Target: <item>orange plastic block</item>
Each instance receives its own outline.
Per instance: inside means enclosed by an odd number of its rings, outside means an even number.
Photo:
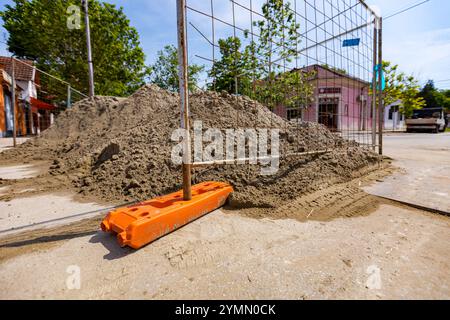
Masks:
[[[122,247],[127,245],[135,249],[139,248],[177,229],[202,216],[222,206],[225,202],[229,195],[233,190],[229,184],[220,182],[205,182],[192,186],[192,200],[186,201],[183,200],[183,192],[180,191],[124,208],[120,208],[110,212],[101,223],[101,227],[103,231],[117,233],[118,242]]]

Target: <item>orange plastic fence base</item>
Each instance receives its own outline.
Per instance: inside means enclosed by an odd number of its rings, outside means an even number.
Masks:
[[[222,206],[225,202],[229,195],[233,190],[229,184],[220,182],[205,182],[192,186],[192,200],[188,201],[183,201],[183,192],[179,191],[165,196],[160,197],[131,206],[117,209],[108,213],[100,225],[103,231],[117,233],[118,242],[122,246],[128,246],[137,249],[167,234],[212,211]]]

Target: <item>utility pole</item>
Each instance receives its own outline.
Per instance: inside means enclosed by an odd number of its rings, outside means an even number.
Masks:
[[[179,74],[179,82],[181,106],[181,128],[185,130],[182,171],[183,175],[183,196],[184,200],[192,200],[191,183],[191,155],[190,136],[189,113],[189,107],[188,76],[187,45],[186,36],[187,36],[185,8],[186,5],[185,0],[176,0],[177,10],[177,19],[178,41],[178,52]]]
[[[12,102],[13,122],[13,147],[15,147],[17,146],[16,135],[16,117],[17,119],[16,112],[16,108],[15,89],[15,59],[12,55],[11,59],[12,71],[12,88],[11,92],[12,98],[11,97]]]
[[[94,69],[92,59],[92,51],[91,47],[90,28],[89,22],[88,5],[88,0],[82,0],[83,8],[84,6],[85,18],[86,35],[87,47],[88,63],[89,73],[89,97],[93,97],[95,95],[94,80]]]

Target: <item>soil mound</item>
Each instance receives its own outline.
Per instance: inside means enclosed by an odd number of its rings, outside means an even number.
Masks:
[[[146,199],[181,189],[181,168],[171,162],[171,152],[175,142],[171,141],[172,132],[179,127],[180,112],[178,94],[168,92],[153,85],[146,85],[128,98],[98,97],[81,101],[60,115],[53,126],[44,132],[40,138],[33,139],[13,150],[0,154],[1,161],[16,161],[49,160],[53,161],[49,174],[69,181],[80,193],[99,197],[104,200],[118,202]],[[315,123],[290,123],[272,113],[264,106],[245,97],[213,92],[198,92],[190,96],[191,120],[202,120],[204,128],[232,129],[241,128],[276,128],[280,130],[280,153],[285,154],[326,149],[330,152],[281,159],[278,172],[270,176],[261,176],[260,165],[225,165],[196,168],[193,173],[194,182],[211,180],[226,181],[232,184],[235,189],[231,202],[233,206],[271,208],[281,206],[285,201],[336,183],[346,182],[381,160],[378,155],[332,133],[323,126]]]

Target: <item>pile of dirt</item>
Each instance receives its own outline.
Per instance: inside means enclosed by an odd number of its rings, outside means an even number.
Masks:
[[[82,194],[96,196],[103,200],[117,202],[147,199],[181,189],[181,169],[171,161],[171,152],[175,142],[171,141],[172,132],[179,127],[180,111],[178,94],[168,92],[153,85],[146,85],[128,98],[98,97],[81,101],[59,116],[53,126],[36,139],[31,140],[15,149],[2,153],[0,158],[2,162],[48,160],[53,162],[48,174],[69,183]],[[334,134],[321,125],[313,123],[290,123],[272,113],[265,107],[245,97],[213,92],[198,92],[190,96],[191,120],[202,120],[204,128],[232,129],[241,128],[280,128],[281,155],[326,149],[330,152],[281,159],[278,173],[262,177],[260,165],[225,165],[198,168],[193,171],[194,182],[212,180],[227,181],[236,188],[230,203],[237,207],[252,207],[269,208],[278,207],[287,200],[339,183],[349,181],[361,172],[379,162],[381,158],[371,151],[359,147],[355,142],[349,142]]]

